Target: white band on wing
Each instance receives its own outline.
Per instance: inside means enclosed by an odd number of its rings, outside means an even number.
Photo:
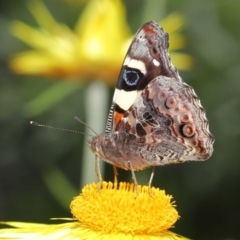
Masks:
[[[135,91],[137,90],[131,91],[127,91],[123,90],[115,89],[114,97],[113,98],[113,102],[117,104],[118,104],[119,107],[126,111],[126,109],[127,111],[136,99],[141,93],[143,91]]]
[[[124,63],[123,64],[124,66],[128,66],[128,67],[137,69],[141,71],[144,75],[147,73],[146,67],[143,61],[139,60],[133,59],[127,56],[125,59]]]

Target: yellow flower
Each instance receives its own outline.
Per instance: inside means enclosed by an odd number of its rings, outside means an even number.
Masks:
[[[13,34],[34,49],[17,54],[10,62],[11,69],[19,74],[27,74],[51,76],[79,76],[90,79],[102,79],[106,81],[113,80],[118,74],[125,52],[125,41],[131,37],[129,28],[125,20],[125,10],[121,0],[91,0],[88,3],[76,24],[74,31],[70,30],[66,25],[57,23],[43,3],[39,0],[35,0],[29,3],[29,9],[39,24],[39,28],[35,29],[22,22],[18,21],[13,22],[10,29]]]
[[[134,188],[134,184],[124,183],[120,183],[118,188],[114,183],[103,182],[102,189],[98,191],[98,184],[91,184],[87,185],[83,188],[82,193],[73,200],[70,206],[74,219],[71,221],[59,224],[43,224],[16,222],[9,222],[3,223],[15,228],[0,229],[0,239],[22,239],[26,238],[37,239],[67,239],[71,240],[82,239],[95,239],[108,240],[112,239],[153,240],[187,240],[187,238],[178,235],[168,230],[176,222],[179,217],[177,211],[174,207],[171,196],[165,194],[165,191],[152,187],[152,192],[153,196],[149,196],[148,186],[138,186],[139,192],[137,196]]]
[[[160,24],[166,31],[169,35],[169,40],[170,44],[169,49],[172,61],[175,66],[179,69],[184,70],[188,70],[192,68],[193,66],[193,59],[190,55],[182,53],[176,52],[175,51],[182,48],[186,45],[186,40],[184,36],[181,32],[183,28],[185,23],[184,18],[182,15],[176,12],[173,12],[173,13],[169,15],[164,19],[160,23]]]
[[[34,28],[22,22],[18,21],[13,22],[10,27],[12,34],[30,46],[32,50],[22,52],[17,54],[11,59],[10,66],[14,72],[20,74],[39,75],[55,77],[59,76],[63,77],[76,76],[86,79],[94,80],[98,79],[111,83],[116,81],[125,54],[133,36],[130,31],[126,20],[124,4],[119,0],[89,0],[84,10],[80,16],[73,31],[63,24],[58,23],[53,17],[41,0],[34,0],[29,2],[29,9],[39,25],[39,28]],[[173,13],[160,23],[170,35],[170,50],[174,51],[181,48],[185,45],[185,40],[183,36],[180,32],[184,24],[183,16],[177,13]],[[192,65],[192,61],[191,57],[185,54],[176,53],[172,54],[174,64],[180,69],[189,69]]]

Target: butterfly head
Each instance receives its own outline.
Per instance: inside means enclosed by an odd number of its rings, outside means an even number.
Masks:
[[[89,148],[90,147],[94,154],[95,154],[101,158],[103,158],[104,157],[102,153],[103,153],[102,146],[102,144],[104,136],[100,135],[101,136],[97,136],[93,137],[90,141],[88,141]]]

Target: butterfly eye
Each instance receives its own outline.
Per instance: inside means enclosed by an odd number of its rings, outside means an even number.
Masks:
[[[195,134],[195,126],[191,124],[184,124],[180,126],[180,130],[179,128],[181,134],[185,137],[189,138],[194,136]]]
[[[169,109],[175,107],[177,104],[177,100],[174,96],[170,96],[170,98],[169,96],[165,102],[165,107]]]
[[[95,152],[97,152],[97,143],[96,138],[93,138],[93,139],[90,144],[91,149]]]

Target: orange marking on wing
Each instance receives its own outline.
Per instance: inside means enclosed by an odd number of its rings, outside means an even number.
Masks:
[[[155,34],[155,32],[151,26],[146,26],[144,29],[146,33]]]
[[[120,113],[116,112],[115,115],[115,127],[121,119],[123,115],[124,114]]]

